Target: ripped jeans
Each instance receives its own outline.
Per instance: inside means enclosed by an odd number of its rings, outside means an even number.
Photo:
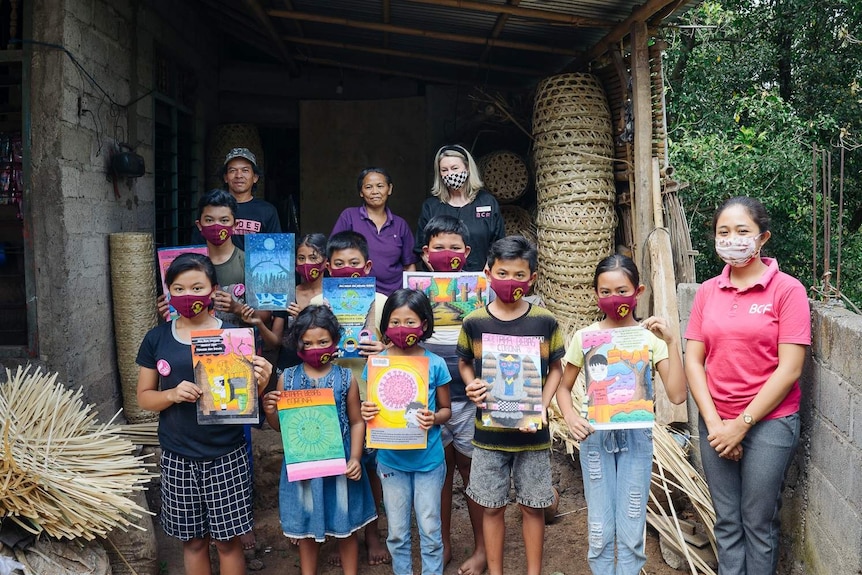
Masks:
[[[653,449],[652,429],[596,430],[580,445],[580,461],[588,510],[589,549],[587,558],[593,575],[638,575],[646,562],[645,545],[646,506],[649,496]],[[616,566],[614,560],[616,542]]]

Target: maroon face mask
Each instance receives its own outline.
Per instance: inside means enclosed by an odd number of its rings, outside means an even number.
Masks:
[[[331,277],[344,277],[353,278],[364,277],[368,275],[364,267],[354,267],[347,266],[339,268],[330,268],[329,272]]]
[[[606,297],[598,298],[598,307],[610,319],[619,321],[629,316],[634,310],[636,304],[637,294],[628,296],[618,295],[613,295]]]
[[[325,264],[322,262],[316,264],[312,263],[298,264],[296,266],[296,272],[301,276],[303,283],[311,283],[322,277]]]
[[[217,223],[201,227],[201,233],[206,241],[217,246],[224,244],[233,234],[233,226],[225,226]]]
[[[385,334],[392,342],[396,346],[401,349],[406,349],[415,346],[419,341],[424,332],[423,326],[405,326],[393,326],[386,329]]]
[[[498,279],[494,278],[490,280],[491,287],[494,291],[497,297],[504,303],[514,303],[526,296],[530,288],[530,282],[513,279]]]
[[[319,369],[328,364],[336,357],[335,353],[338,347],[334,344],[324,348],[300,349],[297,350],[297,354],[302,361],[314,368]]]
[[[177,295],[171,296],[169,302],[176,310],[180,315],[187,318],[191,318],[196,316],[208,309],[212,302],[211,296],[209,294],[205,295]]]
[[[460,272],[464,265],[466,260],[465,253],[457,252],[450,250],[442,250],[438,251],[428,251],[428,262],[434,272]]]

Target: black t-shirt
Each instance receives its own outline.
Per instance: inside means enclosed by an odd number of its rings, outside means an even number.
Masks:
[[[183,402],[172,405],[160,413],[158,429],[159,442],[162,448],[178,455],[195,460],[212,460],[227,454],[245,443],[243,425],[198,425],[196,403]],[[175,388],[183,380],[194,382],[191,346],[178,340],[173,329],[174,322],[168,322],[155,327],[147,333],[140,347],[136,361],[139,366],[156,370],[159,374],[159,391]],[[224,322],[220,328],[236,327]]]
[[[422,206],[416,236],[415,251],[421,259],[422,249],[428,242],[428,238],[424,238],[424,229],[426,225],[433,217],[441,215],[449,215],[459,219],[466,225],[469,235],[469,239],[467,243],[471,248],[471,252],[464,267],[464,271],[482,271],[486,265],[489,248],[496,240],[503,238],[506,234],[500,207],[495,197],[485,190],[480,190],[473,201],[462,207],[454,207],[441,201],[436,197],[432,197],[425,200]]]
[[[244,249],[244,235],[256,233],[281,233],[282,229],[276,208],[268,202],[257,198],[253,198],[249,201],[237,204],[236,222],[232,239],[233,243],[240,249]],[[205,240],[195,225],[192,235],[192,244],[204,244]]]

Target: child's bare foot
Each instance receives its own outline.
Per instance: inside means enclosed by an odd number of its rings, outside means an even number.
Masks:
[[[341,560],[340,553],[336,551],[330,554],[327,560],[328,564],[332,566],[339,567],[341,566]]]
[[[487,565],[486,556],[484,550],[476,550],[471,557],[470,557],[459,567],[458,572],[459,575],[481,575],[485,572]]]
[[[389,564],[391,561],[391,556],[377,533],[369,533],[367,530],[365,540],[367,555],[367,563],[372,566],[383,564]]]

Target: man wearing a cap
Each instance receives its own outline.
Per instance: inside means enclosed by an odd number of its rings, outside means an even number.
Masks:
[[[254,197],[253,193],[260,176],[255,155],[247,148],[233,148],[227,153],[223,166],[222,173],[223,179],[229,191],[237,202],[236,222],[232,236],[232,240],[237,247],[244,250],[244,235],[256,233],[278,233],[282,231],[277,211],[273,205],[266,201]],[[194,243],[204,243],[199,231],[195,228],[192,239]]]

